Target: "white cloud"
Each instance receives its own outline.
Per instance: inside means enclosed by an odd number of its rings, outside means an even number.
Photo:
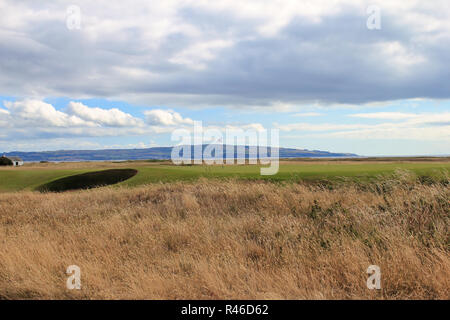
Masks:
[[[213,40],[204,42],[196,43],[178,53],[173,57],[169,59],[169,63],[170,62],[177,64],[185,65],[191,68],[201,70],[207,68],[206,62],[212,60],[216,57],[216,53],[221,49],[232,46],[232,41],[222,40]]]
[[[421,141],[425,140],[450,141],[450,112],[421,114],[386,112],[380,112],[378,113],[367,113],[350,115],[354,117],[370,119],[391,120],[398,120],[391,122],[385,122],[374,124],[357,123],[345,124],[335,124],[329,123],[315,124],[305,123],[275,124],[282,131],[288,132],[295,131],[302,132],[310,137],[333,137],[359,139],[367,140],[374,139],[404,139]]]
[[[420,115],[418,114],[407,113],[395,112],[377,112],[373,113],[361,113],[348,115],[351,117],[361,118],[372,119],[384,119],[393,120],[408,119],[420,117]]]
[[[45,126],[54,127],[80,127],[78,126],[88,127],[95,126],[95,123],[86,121],[76,116],[69,115],[63,112],[57,110],[50,104],[37,100],[28,99],[14,102],[6,101],[3,103],[9,112],[7,115],[13,122],[11,125],[22,127],[41,127]]]
[[[194,123],[192,119],[188,118],[184,118],[178,113],[172,110],[153,109],[155,110],[150,110],[143,112],[146,116],[146,122],[151,125],[164,126],[190,125]]]
[[[298,117],[314,117],[323,115],[322,113],[314,112],[306,112],[304,113],[299,113],[293,114],[293,116]]]
[[[351,139],[366,140],[368,141],[377,139],[390,140],[397,140],[395,139],[418,141],[433,141],[446,142],[450,143],[450,126],[434,127],[403,127],[387,126],[383,128],[376,127],[366,128],[361,130],[341,131],[316,135],[316,137],[338,138],[343,139]]]
[[[124,127],[143,126],[143,120],[136,118],[129,114],[123,112],[116,108],[110,109],[92,108],[78,102],[70,102],[67,108],[67,113],[78,117],[84,120],[94,122],[103,125],[115,127]]]
[[[146,124],[143,119],[132,116],[116,108],[110,109],[103,109],[95,107],[89,107],[81,103],[70,102],[65,111],[60,111],[50,104],[39,100],[28,99],[14,102],[5,101],[4,104],[7,109],[0,109],[0,123],[3,129],[2,134],[14,140],[21,140],[32,138],[38,140],[45,137],[52,139],[65,137],[69,138],[80,137],[98,137],[142,135],[157,133],[170,132],[176,125],[189,125],[193,123],[192,119],[182,117],[179,113],[169,110],[149,110],[144,113],[154,121]]]
[[[342,130],[351,129],[362,129],[368,126],[361,124],[342,124],[324,123],[320,124],[302,123],[292,123],[290,124],[276,124],[276,127],[283,131],[326,131]]]
[[[51,138],[53,139],[43,139],[23,140],[12,142],[7,140],[1,141],[0,139],[0,148],[3,152],[20,151],[38,151],[61,150],[88,150],[101,149],[104,147],[99,143],[90,141],[86,141],[82,139]]]
[[[398,125],[450,125],[450,112],[434,113],[412,113],[390,112],[375,112],[373,113],[362,113],[349,115],[350,117],[370,119],[395,120],[408,120],[403,122],[397,122]]]
[[[250,123],[252,124],[234,125],[227,125],[226,124],[225,129],[232,130],[240,130],[240,129],[244,130],[257,131],[257,132],[264,131],[265,129],[263,125],[259,123]]]
[[[2,128],[0,137],[5,140],[0,146],[11,145],[11,149],[17,150],[21,148],[30,149],[30,139],[35,142],[37,150],[46,139],[50,142],[45,144],[48,148],[70,146],[70,141],[74,141],[73,147],[76,148],[86,143],[79,138],[117,137],[142,136],[143,138],[157,134],[169,133],[176,129],[183,128],[189,130],[193,129],[194,120],[183,116],[179,113],[172,110],[155,109],[143,111],[146,120],[130,115],[117,108],[105,109],[94,107],[90,107],[78,102],[70,102],[64,111],[57,110],[53,105],[39,100],[28,99],[14,102],[4,101],[5,109],[0,108],[0,124]],[[204,129],[217,128],[224,131],[228,128],[240,128],[246,130],[255,130],[260,131],[264,129],[263,125],[256,123],[231,126],[214,127],[205,125]],[[123,145],[123,147],[148,147],[149,144],[135,144]],[[62,139],[68,139],[63,143]]]
[[[419,64],[426,62],[427,58],[423,55],[416,52],[418,51],[412,45],[411,48],[408,48],[403,44],[398,41],[389,41],[385,42],[379,42],[374,44],[373,52],[376,52],[377,55],[380,55],[380,59],[387,62],[391,67],[399,71],[406,72],[413,72],[413,68],[418,67]]]
[[[102,149],[144,149],[148,148],[159,147],[160,146],[153,141],[149,142],[151,143],[140,142],[136,143],[124,144],[120,144],[106,145],[102,146]]]

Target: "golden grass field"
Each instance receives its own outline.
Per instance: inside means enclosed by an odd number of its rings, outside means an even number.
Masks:
[[[227,179],[222,181],[205,179],[189,182],[156,183],[132,188],[112,187],[52,194],[28,191],[0,193],[0,299],[450,299],[450,268],[449,233],[450,192],[447,179],[438,183],[424,182],[405,172],[398,172],[393,177],[381,179],[376,183],[360,184],[353,182],[325,185],[310,183],[283,183]],[[82,290],[67,290],[66,285],[66,267],[74,264],[81,268]],[[367,267],[374,264],[381,267],[381,290],[370,290],[366,288]]]

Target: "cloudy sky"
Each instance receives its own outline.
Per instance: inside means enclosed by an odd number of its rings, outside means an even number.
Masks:
[[[204,126],[217,128],[238,127],[245,129],[280,129],[280,146],[374,155],[450,154],[450,4],[448,0],[415,1],[393,0],[364,1],[350,0],[245,0],[184,0],[144,1],[78,0],[64,1],[0,0],[0,151],[119,148],[133,148],[174,145],[170,138],[174,129],[191,127],[194,121],[202,121]]]

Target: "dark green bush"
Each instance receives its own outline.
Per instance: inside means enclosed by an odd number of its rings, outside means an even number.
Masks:
[[[4,157],[0,157],[0,166],[12,166],[13,164],[13,162],[8,158]]]

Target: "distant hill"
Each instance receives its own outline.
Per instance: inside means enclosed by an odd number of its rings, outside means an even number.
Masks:
[[[95,150],[66,150],[54,151],[32,152],[16,152],[2,153],[8,156],[16,156],[21,158],[25,161],[33,162],[40,161],[91,161],[114,160],[142,160],[151,159],[166,160],[171,158],[172,147],[153,147],[155,148],[137,149],[117,149]],[[307,150],[287,148],[279,148],[279,154],[280,158],[324,157],[357,157],[357,154],[347,153],[334,153],[325,151],[313,150]],[[248,158],[249,147],[245,146],[246,154]],[[224,154],[227,146],[223,146]],[[207,146],[204,144],[203,149]],[[194,154],[192,150],[192,155]],[[235,156],[236,158],[236,149]]]

